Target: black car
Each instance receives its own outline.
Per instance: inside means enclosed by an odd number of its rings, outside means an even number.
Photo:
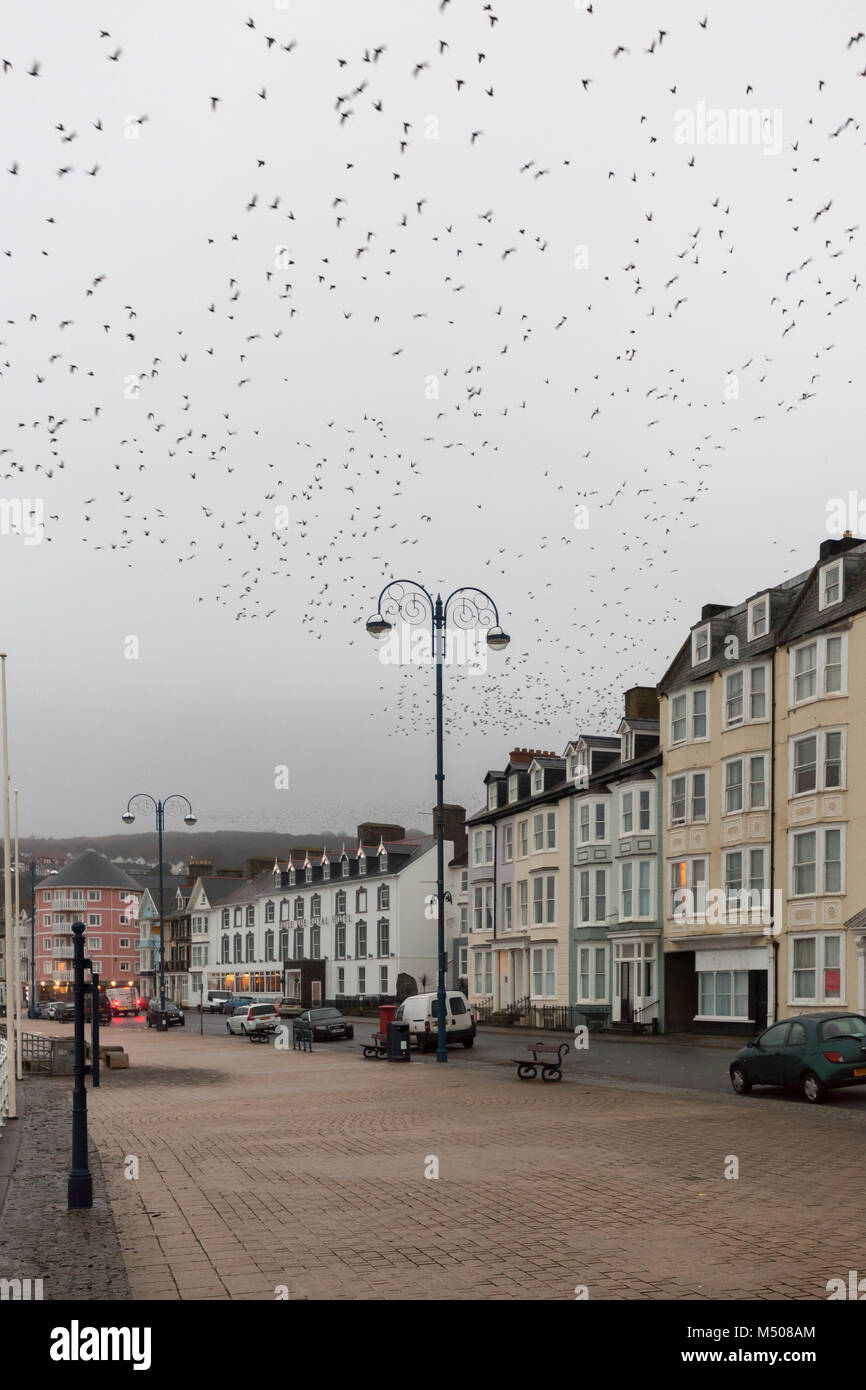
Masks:
[[[166,1000],[165,1010],[169,1027],[176,1025],[185,1026],[185,1018],[181,1009],[174,1001]],[[147,1027],[149,1028],[157,1026],[160,1012],[159,998],[154,997],[148,1002],[147,1019]]]
[[[73,999],[54,1002],[53,1012],[50,1016],[56,1021],[65,1022],[72,1022],[75,1017],[75,1005]],[[110,1005],[106,997],[100,994],[99,999],[98,1014],[100,1026],[110,1025],[112,1021],[112,1013]],[[84,1017],[86,1022],[90,1023],[92,1015],[92,997],[89,993],[84,995]]]
[[[295,1037],[317,1040],[323,1040],[343,1038],[350,1039],[354,1036],[353,1027],[337,1009],[332,1007],[321,1007],[307,1010],[301,1013],[293,1022],[293,1033]]]

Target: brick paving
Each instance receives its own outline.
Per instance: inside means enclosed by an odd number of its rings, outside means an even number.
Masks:
[[[88,1211],[67,1211],[67,1176],[71,1161],[71,1077],[25,1076],[19,1086],[20,1148],[0,1218],[0,1278],[43,1279],[43,1300],[111,1300],[131,1297],[112,1210],[107,1199],[100,1160],[94,1144],[90,1144],[89,1165],[93,1180],[93,1208]]]
[[[866,1111],[808,1107],[798,1100],[726,1097],[696,1092],[581,1084],[577,1060],[562,1084],[518,1083],[511,1068],[440,1066],[431,1058],[397,1066],[319,1047],[310,1055],[251,1045],[244,1040],[140,1031],[124,1034],[132,1068],[109,1074],[98,1092],[89,1092],[90,1117],[133,1299],[273,1299],[282,1285],[290,1299],[573,1299],[576,1285],[586,1285],[591,1299],[822,1299],[828,1279],[866,1268],[866,1229],[858,1184]],[[729,1154],[739,1159],[739,1180],[722,1176]],[[424,1178],[430,1155],[439,1159],[439,1179]],[[126,1178],[130,1156],[139,1161],[139,1178]]]

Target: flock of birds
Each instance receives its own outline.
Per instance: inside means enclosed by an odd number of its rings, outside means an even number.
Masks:
[[[201,116],[249,187],[237,202],[211,204],[220,216],[200,239],[190,293],[155,303],[132,262],[75,276],[88,257],[79,250],[51,306],[38,297],[34,263],[60,256],[75,210],[66,200],[44,217],[39,248],[15,240],[16,216],[48,178],[42,149],[7,128],[6,196],[0,274],[32,284],[34,305],[0,327],[0,477],[7,492],[46,497],[46,542],[84,546],[102,573],[172,567],[175,593],[236,622],[347,642],[359,664],[371,657],[357,637],[382,585],[450,549],[460,557],[456,575],[429,575],[429,584],[479,583],[495,595],[514,640],[489,681],[455,669],[451,737],[477,748],[480,734],[550,746],[552,729],[569,738],[578,727],[611,732],[626,685],[658,679],[695,615],[677,577],[684,550],[697,548],[725,482],[725,452],[768,445],[839,375],[832,322],[856,303],[861,235],[848,189],[828,186],[822,172],[843,145],[852,161],[865,143],[859,118],[833,104],[833,82],[803,74],[812,107],[796,130],[786,129],[777,169],[757,155],[780,189],[795,254],[779,260],[752,323],[742,324],[742,350],[709,385],[696,358],[707,331],[702,306],[751,273],[753,227],[730,161],[710,194],[698,182],[711,152],[671,141],[670,108],[684,96],[668,56],[687,43],[689,71],[711,61],[715,16],[681,16],[665,28],[647,22],[603,53],[593,37],[595,4],[577,11],[579,57],[567,103],[595,145],[535,120],[536,148],[514,155],[510,178],[490,206],[430,159],[440,137],[486,189],[522,88],[515,56],[522,37],[490,2],[464,7],[432,0],[428,21],[416,21],[418,57],[406,60],[406,35],[375,35],[357,48],[320,33],[315,58],[334,78],[305,116],[304,140],[323,149],[314,177],[292,177],[281,119],[271,115],[308,61],[290,9],[269,8],[238,22],[231,42],[244,62],[197,74],[189,129]],[[57,156],[49,181],[83,199],[117,175],[121,158],[97,108],[100,89],[79,92],[76,115],[57,110],[51,62],[12,51],[2,58],[2,78],[27,114],[36,86]],[[403,667],[382,674],[375,717],[405,736],[430,723],[432,693],[426,672]],[[347,353],[370,394],[335,379],[319,419],[303,398],[304,362]],[[570,226],[608,198],[617,229],[589,244],[589,269],[568,267]],[[111,29],[84,38],[104,55],[106,82],[122,81],[129,43]],[[140,147],[167,118],[157,85],[149,112],[126,117],[124,137]],[[638,94],[626,141],[604,141],[611,103]],[[866,78],[864,33],[839,35],[839,60]],[[744,58],[741,102],[772,105]],[[83,462],[97,454],[106,460],[97,487]]]

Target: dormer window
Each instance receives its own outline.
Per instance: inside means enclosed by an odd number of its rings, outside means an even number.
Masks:
[[[488,786],[488,810],[496,810],[498,803],[498,784],[495,782],[491,782]]]
[[[366,858],[363,849],[360,849],[357,857],[359,875],[365,875],[367,870]]]
[[[388,872],[388,852],[383,850],[379,855],[379,866],[380,872]]]
[[[509,804],[517,801],[519,796],[519,774],[513,772],[508,779],[508,788],[507,795]]]
[[[289,884],[293,886],[296,882],[296,872],[294,866],[289,867]]]
[[[307,865],[305,869],[305,883],[312,883],[313,875],[312,865]]]
[[[533,794],[544,791],[544,774],[542,768],[537,768],[533,770],[532,779],[532,790]]]
[[[710,625],[706,624],[692,632],[692,666],[698,665],[708,660],[710,655]]]
[[[843,594],[842,561],[838,559],[823,567],[820,572],[820,586],[819,609],[824,609],[841,601]]]
[[[769,596],[765,594],[760,597],[750,601],[748,607],[748,641],[753,641],[760,637],[767,635],[769,628]]]
[[[344,878],[349,876],[349,863],[347,858],[343,858],[341,862],[341,874],[343,878]]]
[[[571,762],[571,774],[573,782],[578,789],[584,790],[588,788],[588,770],[586,758],[586,754],[583,752],[573,756]]]
[[[634,732],[629,729],[623,732],[621,736],[621,761],[625,762],[631,760],[634,756]]]
[[[326,860],[322,866],[322,875],[324,880],[329,880],[331,876],[331,869],[330,862]]]

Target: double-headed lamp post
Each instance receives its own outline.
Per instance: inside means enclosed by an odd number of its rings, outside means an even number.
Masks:
[[[158,800],[145,793],[137,793],[130,798],[126,809],[121,818],[125,824],[130,825],[135,821],[135,815],[131,809],[133,803],[139,800],[149,802],[155,807],[158,842],[160,967],[159,975],[160,1023],[165,1019],[165,961],[164,938],[164,880],[163,835],[165,810],[171,802],[182,802],[188,808],[183,820],[187,826],[194,826],[197,821],[189,799],[180,794],[172,794],[163,800]]]
[[[437,1062],[447,1063],[446,1039],[444,833],[443,700],[442,670],[446,654],[446,634],[449,615],[455,628],[465,632],[473,629],[485,631],[486,646],[498,652],[508,646],[510,638],[502,629],[496,604],[485,591],[473,586],[457,588],[443,601],[439,595],[434,599],[420,582],[401,580],[388,583],[380,593],[376,614],[367,621],[366,630],[376,640],[386,637],[394,627],[393,619],[398,619],[412,628],[429,620],[431,624],[432,652],[436,680],[437,886],[438,923]]]

